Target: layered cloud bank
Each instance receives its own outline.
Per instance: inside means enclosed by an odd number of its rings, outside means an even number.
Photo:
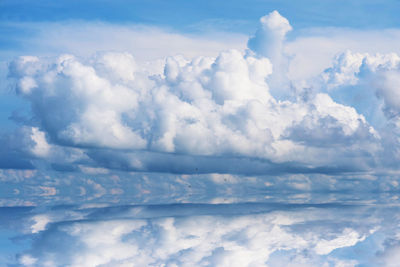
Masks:
[[[226,173],[325,172],[368,171],[385,168],[398,159],[397,148],[399,97],[397,90],[399,58],[396,54],[374,55],[346,52],[338,56],[332,67],[312,79],[304,80],[290,80],[288,74],[290,60],[283,50],[286,35],[292,28],[286,19],[275,11],[260,19],[260,27],[248,43],[249,49],[245,51],[230,50],[222,52],[216,57],[197,57],[189,60],[181,56],[167,57],[161,69],[149,64],[138,63],[129,53],[99,53],[90,58],[83,59],[70,55],[63,55],[56,58],[21,57],[9,64],[9,75],[14,82],[17,93],[31,104],[32,115],[13,115],[14,119],[24,125],[17,132],[24,137],[9,146],[14,146],[20,162],[2,163],[3,168],[42,166],[64,166],[60,169],[78,170],[78,165],[110,169],[183,173]]]

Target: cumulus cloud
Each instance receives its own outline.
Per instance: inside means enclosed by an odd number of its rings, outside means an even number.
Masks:
[[[399,132],[399,106],[398,82],[400,63],[400,58],[396,53],[384,54],[355,53],[347,51],[337,57],[332,67],[326,70],[321,76],[323,85],[330,94],[338,101],[344,104],[353,106],[359,112],[365,114],[367,119],[380,133],[383,137],[381,146],[385,147],[385,155],[382,159],[389,162],[393,159],[397,160],[399,157],[397,150],[398,145],[397,136]]]
[[[295,44],[286,40],[286,35],[292,28],[287,19],[275,11],[260,19],[260,25],[254,36],[250,37],[247,51],[225,50],[214,57],[202,56],[190,58],[179,55],[161,59],[159,69],[138,60],[128,52],[99,52],[90,57],[63,55],[56,57],[22,56],[9,64],[9,77],[14,82],[16,93],[31,104],[31,116],[21,119],[24,143],[13,141],[19,163],[4,163],[2,167],[29,168],[44,166],[62,171],[80,171],[86,173],[106,173],[110,169],[129,171],[182,173],[194,174],[199,173],[276,174],[281,173],[336,173],[379,170],[390,166],[395,169],[394,162],[385,160],[388,155],[394,159],[399,157],[397,150],[399,143],[396,138],[399,110],[397,88],[398,66],[399,58],[397,54],[376,54],[345,52],[334,59],[332,66],[313,78],[305,81],[289,79],[290,48]]]
[[[33,119],[37,122],[31,138],[34,145],[31,150],[38,157],[48,156],[53,147],[73,147],[88,155],[95,167],[115,168],[144,171],[194,172],[187,169],[202,169],[202,172],[232,172],[232,167],[225,168],[231,161],[224,162],[224,158],[244,158],[243,163],[256,159],[266,162],[261,164],[263,170],[273,169],[276,163],[303,164],[305,169],[321,167],[334,163],[342,168],[345,162],[336,161],[344,156],[357,168],[364,169],[370,165],[358,155],[379,151],[379,135],[363,116],[352,107],[337,103],[326,93],[322,91],[289,101],[280,101],[271,94],[270,82],[276,87],[276,79],[268,80],[275,73],[285,73],[279,66],[280,57],[285,58],[282,49],[285,35],[291,28],[290,23],[276,11],[260,19],[260,28],[249,41],[249,46],[255,53],[245,53],[235,50],[222,51],[217,57],[197,57],[189,60],[181,56],[167,57],[162,72],[155,73],[139,63],[128,53],[99,53],[85,60],[68,54],[54,58],[22,57],[10,63],[10,75],[15,81],[17,93],[31,103]],[[222,164],[217,168],[205,165],[214,157]],[[183,162],[175,162],[183,157],[187,159]],[[165,165],[171,160],[173,168]],[[192,162],[198,162],[197,168]],[[332,79],[329,84],[336,84]]]
[[[261,18],[259,27],[255,34],[255,36],[249,39],[248,46],[255,54],[261,57],[265,57],[270,59],[273,65],[273,72],[272,77],[269,78],[269,82],[272,86],[274,96],[281,98],[287,94],[288,86],[287,72],[288,72],[289,63],[288,59],[283,50],[285,42],[286,34],[293,29],[292,28],[288,20],[282,16],[276,11],[274,11],[269,14]]]

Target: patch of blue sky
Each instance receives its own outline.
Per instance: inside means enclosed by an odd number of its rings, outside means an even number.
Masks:
[[[16,255],[20,252],[24,250],[29,249],[30,245],[30,240],[26,238],[19,240],[18,237],[22,233],[8,229],[4,229],[0,228],[0,262],[6,266],[11,266],[7,264],[12,264],[16,262]]]
[[[10,266],[5,264],[11,264],[16,262],[16,255],[20,252],[30,247],[30,238],[24,235],[20,228],[24,221],[29,215],[32,208],[28,207],[1,207],[0,210],[0,262],[2,266]]]
[[[398,13],[400,2],[396,0],[389,0],[384,2],[376,0],[356,0],[352,1],[340,0],[327,0],[323,1],[315,0],[292,1],[288,0],[254,0],[245,2],[240,0],[228,1],[202,1],[198,0],[192,1],[179,0],[173,1],[154,0],[138,1],[126,1],[122,0],[114,1],[103,0],[99,1],[88,0],[60,1],[43,0],[37,1],[23,1],[3,0],[0,4],[0,20],[5,21],[49,21],[72,20],[93,20],[120,23],[131,22],[168,26],[185,30],[188,26],[200,22],[214,19],[232,21],[241,20],[248,21],[249,25],[241,29],[231,27],[231,30],[252,30],[255,19],[275,9],[280,11],[285,16],[291,18],[292,25],[297,28],[321,26],[368,28],[388,28],[400,26],[400,20]],[[371,17],[365,14],[373,14],[373,22]]]

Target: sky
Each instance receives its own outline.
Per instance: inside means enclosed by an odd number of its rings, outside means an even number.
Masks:
[[[160,1],[4,1],[0,2],[0,184],[0,266],[165,266],[397,266],[400,246],[398,215],[400,128],[400,1],[311,1]]]

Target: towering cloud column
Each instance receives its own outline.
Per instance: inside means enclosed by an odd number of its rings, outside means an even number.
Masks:
[[[273,94],[280,99],[285,93],[285,89],[288,87],[286,75],[288,66],[287,58],[283,55],[283,46],[286,35],[292,28],[288,20],[276,11],[274,11],[260,19],[260,24],[254,36],[249,39],[248,44],[248,48],[252,50],[257,56],[269,58],[273,65],[273,74],[269,79],[269,83]]]

